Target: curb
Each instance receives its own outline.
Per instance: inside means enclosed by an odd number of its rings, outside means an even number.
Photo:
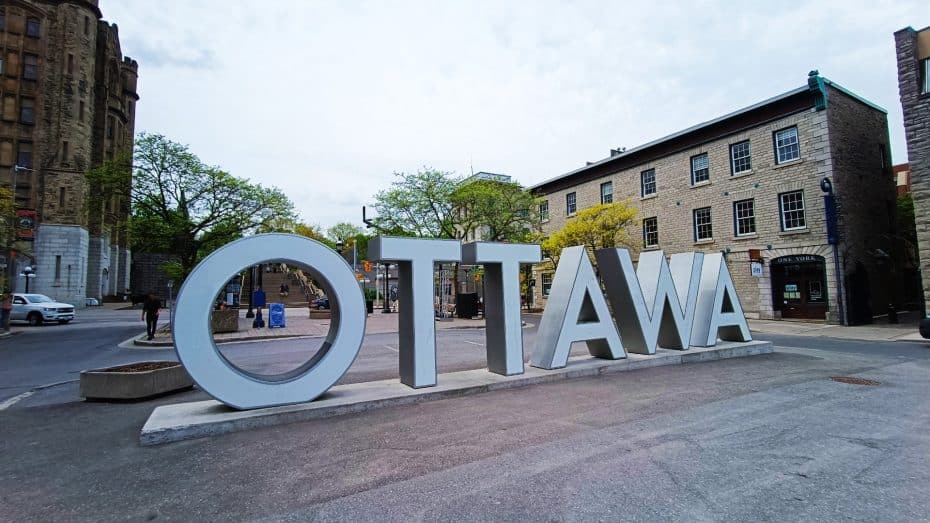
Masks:
[[[218,340],[214,339],[215,344],[220,344],[277,339],[291,339],[312,336],[308,334],[284,334],[282,335],[265,335],[248,337],[232,338],[227,338]],[[157,348],[174,347],[174,341],[151,341],[142,339],[147,335],[141,335],[132,339],[132,345],[145,348]]]

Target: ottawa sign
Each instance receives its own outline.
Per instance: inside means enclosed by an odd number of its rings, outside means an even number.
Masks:
[[[208,255],[188,276],[178,295],[173,332],[178,357],[198,385],[217,400],[240,410],[313,401],[343,377],[358,355],[364,336],[366,317],[365,299],[350,267],[339,254],[319,242],[300,236],[284,234],[264,234],[237,240]],[[635,269],[627,249],[602,249],[595,253],[604,291],[583,246],[563,249],[529,361],[533,367],[552,369],[566,367],[572,342],[585,342],[592,356],[609,359],[625,358],[628,352],[654,355],[657,347],[685,350],[692,346],[709,347],[721,340],[745,342],[752,339],[722,253],[686,253],[672,255],[669,262],[661,251],[643,252]],[[489,371],[506,376],[524,373],[519,274],[520,264],[541,262],[540,245],[479,242],[463,244],[457,241],[376,236],[369,244],[369,257],[399,265],[399,360],[400,382],[416,389],[437,384],[433,269],[436,262],[459,262],[484,266],[487,363]],[[328,336],[312,359],[288,373],[272,376],[258,375],[239,369],[222,356],[213,341],[209,322],[214,296],[230,277],[246,267],[272,261],[307,266],[311,277],[328,290],[333,312]]]

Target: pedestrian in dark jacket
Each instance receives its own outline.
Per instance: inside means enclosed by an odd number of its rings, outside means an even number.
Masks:
[[[154,337],[157,325],[160,308],[160,301],[153,293],[149,293],[143,305],[142,320],[146,321],[147,329],[147,339],[151,341]]]

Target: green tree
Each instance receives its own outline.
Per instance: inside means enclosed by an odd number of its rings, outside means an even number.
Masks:
[[[612,248],[625,247],[632,250],[637,250],[639,243],[632,232],[637,221],[637,210],[631,207],[629,201],[597,205],[580,211],[559,230],[553,233],[542,242],[542,249],[554,264],[558,264],[558,256],[563,248],[580,245],[584,245],[590,253],[602,248]]]
[[[451,173],[432,169],[425,168],[415,173],[395,173],[396,178],[389,189],[378,192],[375,196],[375,208],[378,214],[373,220],[373,225],[381,234],[411,236],[433,238],[454,238],[456,234],[453,218],[453,206],[451,195],[456,190],[458,181]]]
[[[340,222],[328,228],[326,232],[329,238],[337,242],[341,242],[346,245],[350,245],[352,241],[355,237],[363,234],[362,229],[356,226],[346,222]]]
[[[132,220],[131,230],[134,250],[145,252],[170,252],[177,256],[177,265],[170,269],[179,280],[184,278],[203,257],[222,245],[243,236],[268,229],[276,223],[294,221],[293,203],[277,188],[267,188],[233,176],[217,167],[206,165],[184,145],[172,141],[161,135],[143,134],[136,140],[131,179]],[[120,166],[111,164],[92,172],[91,177],[105,186],[115,187],[128,181],[126,173],[120,173]]]
[[[459,185],[451,195],[452,206],[454,210],[453,221],[455,225],[463,234],[472,235],[479,231],[482,240],[489,241],[524,242],[530,240],[534,232],[538,232],[539,226],[538,206],[539,202],[532,194],[517,183],[488,180],[477,180]]]

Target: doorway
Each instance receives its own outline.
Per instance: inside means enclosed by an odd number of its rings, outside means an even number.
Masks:
[[[773,259],[770,264],[771,268],[772,284],[773,308],[781,313],[781,318],[825,320],[828,307],[827,303],[825,265],[823,257],[815,255],[793,255]]]

